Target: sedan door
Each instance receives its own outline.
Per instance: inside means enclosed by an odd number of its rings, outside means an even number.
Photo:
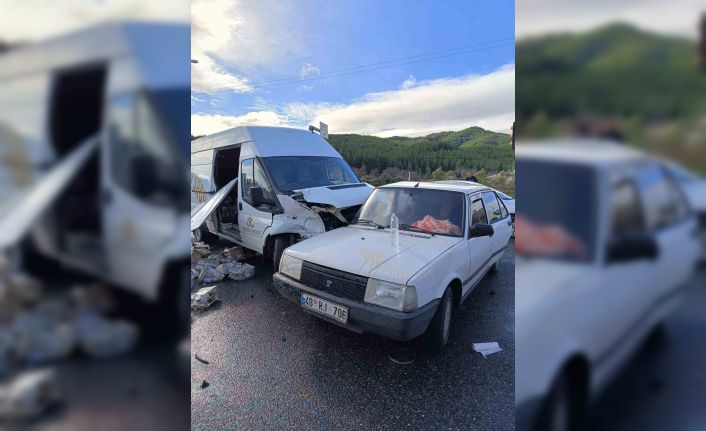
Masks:
[[[484,273],[484,269],[488,266],[493,247],[494,237],[485,236],[483,237],[469,238],[467,241],[469,246],[470,254],[470,264],[468,277],[464,280],[463,291],[464,296],[468,291]],[[470,229],[477,223],[487,224],[488,220],[482,197],[480,193],[476,193],[469,197],[470,219]]]
[[[483,202],[489,219],[489,223],[492,225],[494,230],[492,252],[490,258],[493,259],[504,251],[512,234],[512,221],[507,210],[500,200],[495,192],[491,191],[482,192],[483,198]]]

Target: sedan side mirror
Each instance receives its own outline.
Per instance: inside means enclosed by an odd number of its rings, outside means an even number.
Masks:
[[[471,227],[469,234],[469,238],[481,237],[488,236],[492,237],[494,234],[494,229],[491,224],[477,223]]]
[[[609,244],[607,254],[607,263],[613,263],[626,262],[635,260],[648,259],[653,260],[657,258],[659,253],[656,240],[652,236],[640,234],[638,235],[627,235],[616,239]]]

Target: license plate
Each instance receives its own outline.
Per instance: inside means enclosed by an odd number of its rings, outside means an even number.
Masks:
[[[345,324],[348,318],[348,308],[304,293],[301,293],[301,306],[327,316],[335,320]]]

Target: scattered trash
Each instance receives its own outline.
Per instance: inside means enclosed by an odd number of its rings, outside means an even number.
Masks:
[[[495,353],[501,352],[502,350],[497,342],[487,342],[483,343],[473,343],[473,348],[475,352],[481,353],[485,357]]]
[[[282,337],[281,341],[284,342],[288,341],[287,340],[287,338],[286,337]]]
[[[205,380],[203,380],[201,386],[202,389],[206,388],[211,385]]]
[[[235,246],[224,251],[224,254],[233,258],[238,261],[242,261],[247,259],[248,255],[247,250],[240,246]]]
[[[410,348],[406,347],[398,347],[390,352],[389,357],[393,362],[402,365],[408,365],[414,363],[416,359],[416,355],[415,351]]]
[[[197,354],[195,354],[195,359],[202,363],[206,364],[208,365],[209,363],[210,362],[202,358]]]
[[[25,306],[32,305],[39,301],[42,295],[42,284],[34,278],[22,273],[13,273],[8,276],[7,284],[8,292],[7,290],[8,296],[20,305]]]
[[[26,420],[35,418],[60,401],[56,380],[53,370],[46,369],[24,372],[7,384],[0,387],[0,419],[7,420]]]
[[[225,274],[220,271],[215,267],[210,265],[204,265],[199,274],[198,278],[198,284],[200,285],[213,283],[221,281],[225,278]]]
[[[225,262],[221,264],[216,268],[218,272],[224,276],[228,276],[231,280],[240,281],[253,277],[255,269],[254,266],[248,264],[240,263],[236,261],[230,261],[226,260]]]
[[[124,320],[110,320],[91,312],[83,312],[76,320],[76,330],[78,337],[79,346],[83,352],[91,356],[98,357],[111,357],[123,354],[133,349],[137,342],[138,338],[138,328],[133,324]]]
[[[191,306],[193,310],[203,310],[209,307],[214,303],[219,300],[218,294],[217,293],[216,286],[212,286],[203,288],[191,295]]]

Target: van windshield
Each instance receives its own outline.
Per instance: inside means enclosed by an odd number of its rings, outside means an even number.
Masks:
[[[458,237],[463,235],[464,205],[464,194],[458,192],[428,189],[412,188],[391,188],[385,187],[376,189],[363,206],[357,220],[357,224],[373,224],[384,227],[389,227],[392,213],[397,216],[400,230],[418,231]]]
[[[289,193],[296,190],[317,187],[355,183],[360,183],[360,181],[352,170],[343,159],[334,157],[304,156],[287,156],[285,157],[268,157],[262,159],[278,190],[284,193]]]

